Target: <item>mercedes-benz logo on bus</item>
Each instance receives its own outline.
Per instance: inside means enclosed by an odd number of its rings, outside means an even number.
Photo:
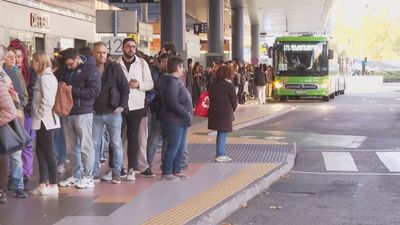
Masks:
[[[299,84],[299,88],[302,89],[304,88],[304,85],[303,84]]]

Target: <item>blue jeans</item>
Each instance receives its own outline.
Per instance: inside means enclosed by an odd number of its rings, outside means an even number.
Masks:
[[[11,180],[11,186],[20,189],[24,189],[23,175],[23,167],[22,154],[22,150],[11,153],[9,156],[10,161],[11,175],[12,179]]]
[[[61,163],[65,163],[66,155],[66,146],[64,136],[63,129],[55,129],[54,132],[54,148],[56,157],[59,164]],[[63,123],[64,120],[61,119],[62,126],[64,126]]]
[[[149,133],[147,141],[147,150],[146,148],[147,156],[147,161],[149,165],[150,169],[151,168],[153,163],[155,154],[161,137],[162,137],[161,125],[161,121],[157,120],[156,114],[152,113],[150,117],[150,124]],[[162,143],[162,147],[164,153],[165,152],[166,146],[166,139],[165,141],[163,137]]]
[[[121,137],[121,132],[122,118],[121,114],[115,115],[111,113],[102,115],[98,114],[94,114],[93,125],[93,136],[95,152],[95,161],[94,165],[93,176],[99,176],[99,168],[100,154],[102,146],[103,137],[106,129],[109,135],[110,144],[110,148],[113,152],[113,172],[119,174],[122,166],[123,156],[123,151]]]
[[[187,135],[187,128],[170,122],[162,121],[162,127],[163,131],[166,136],[167,140],[167,147],[165,153],[164,159],[162,163],[162,174],[167,175],[179,173],[181,172],[181,167],[183,152],[185,148],[186,141]]]
[[[227,135],[227,132],[221,131],[217,131],[216,148],[216,156],[224,156],[225,154],[225,147]]]
[[[72,152],[73,157],[72,158],[73,176],[77,179],[81,179],[83,175],[85,178],[93,179],[92,173],[93,173],[95,153],[94,149],[92,131],[93,118],[93,114],[91,113],[89,114],[75,115],[71,115],[63,118],[63,128],[67,151]]]

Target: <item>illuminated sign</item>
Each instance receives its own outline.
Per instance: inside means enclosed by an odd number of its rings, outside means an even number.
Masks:
[[[284,45],[284,51],[313,51],[315,49],[315,45],[307,45],[301,44],[303,45]]]
[[[208,28],[207,23],[195,23],[194,26],[194,34],[206,33],[208,32]]]

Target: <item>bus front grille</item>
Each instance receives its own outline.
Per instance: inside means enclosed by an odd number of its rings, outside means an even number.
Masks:
[[[314,84],[286,84],[285,87],[285,89],[318,89],[318,85]]]

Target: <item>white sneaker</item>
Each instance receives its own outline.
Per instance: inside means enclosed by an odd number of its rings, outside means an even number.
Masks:
[[[228,162],[232,160],[232,159],[226,156],[219,156],[215,158],[215,161],[218,162]]]
[[[57,172],[58,174],[62,174],[65,173],[65,165],[62,163],[60,163],[57,167]]]
[[[112,179],[112,171],[110,170],[109,172],[104,175],[99,179],[102,181],[111,181]]]
[[[57,194],[59,193],[59,189],[58,186],[54,185],[55,186],[47,186],[47,194]]]
[[[135,173],[133,169],[131,167],[129,170],[128,168],[127,178],[126,176],[127,181],[134,181],[135,179]]]
[[[48,190],[47,187],[41,187],[39,186],[31,192],[33,193],[31,194],[36,195],[40,195],[44,196],[48,194]]]
[[[83,189],[94,188],[95,186],[93,179],[85,177],[82,179],[78,181],[80,182],[77,182],[76,187],[80,189]]]
[[[59,182],[59,186],[64,187],[69,187],[76,186],[76,183],[80,180],[78,179],[77,179],[72,176],[63,181]]]

